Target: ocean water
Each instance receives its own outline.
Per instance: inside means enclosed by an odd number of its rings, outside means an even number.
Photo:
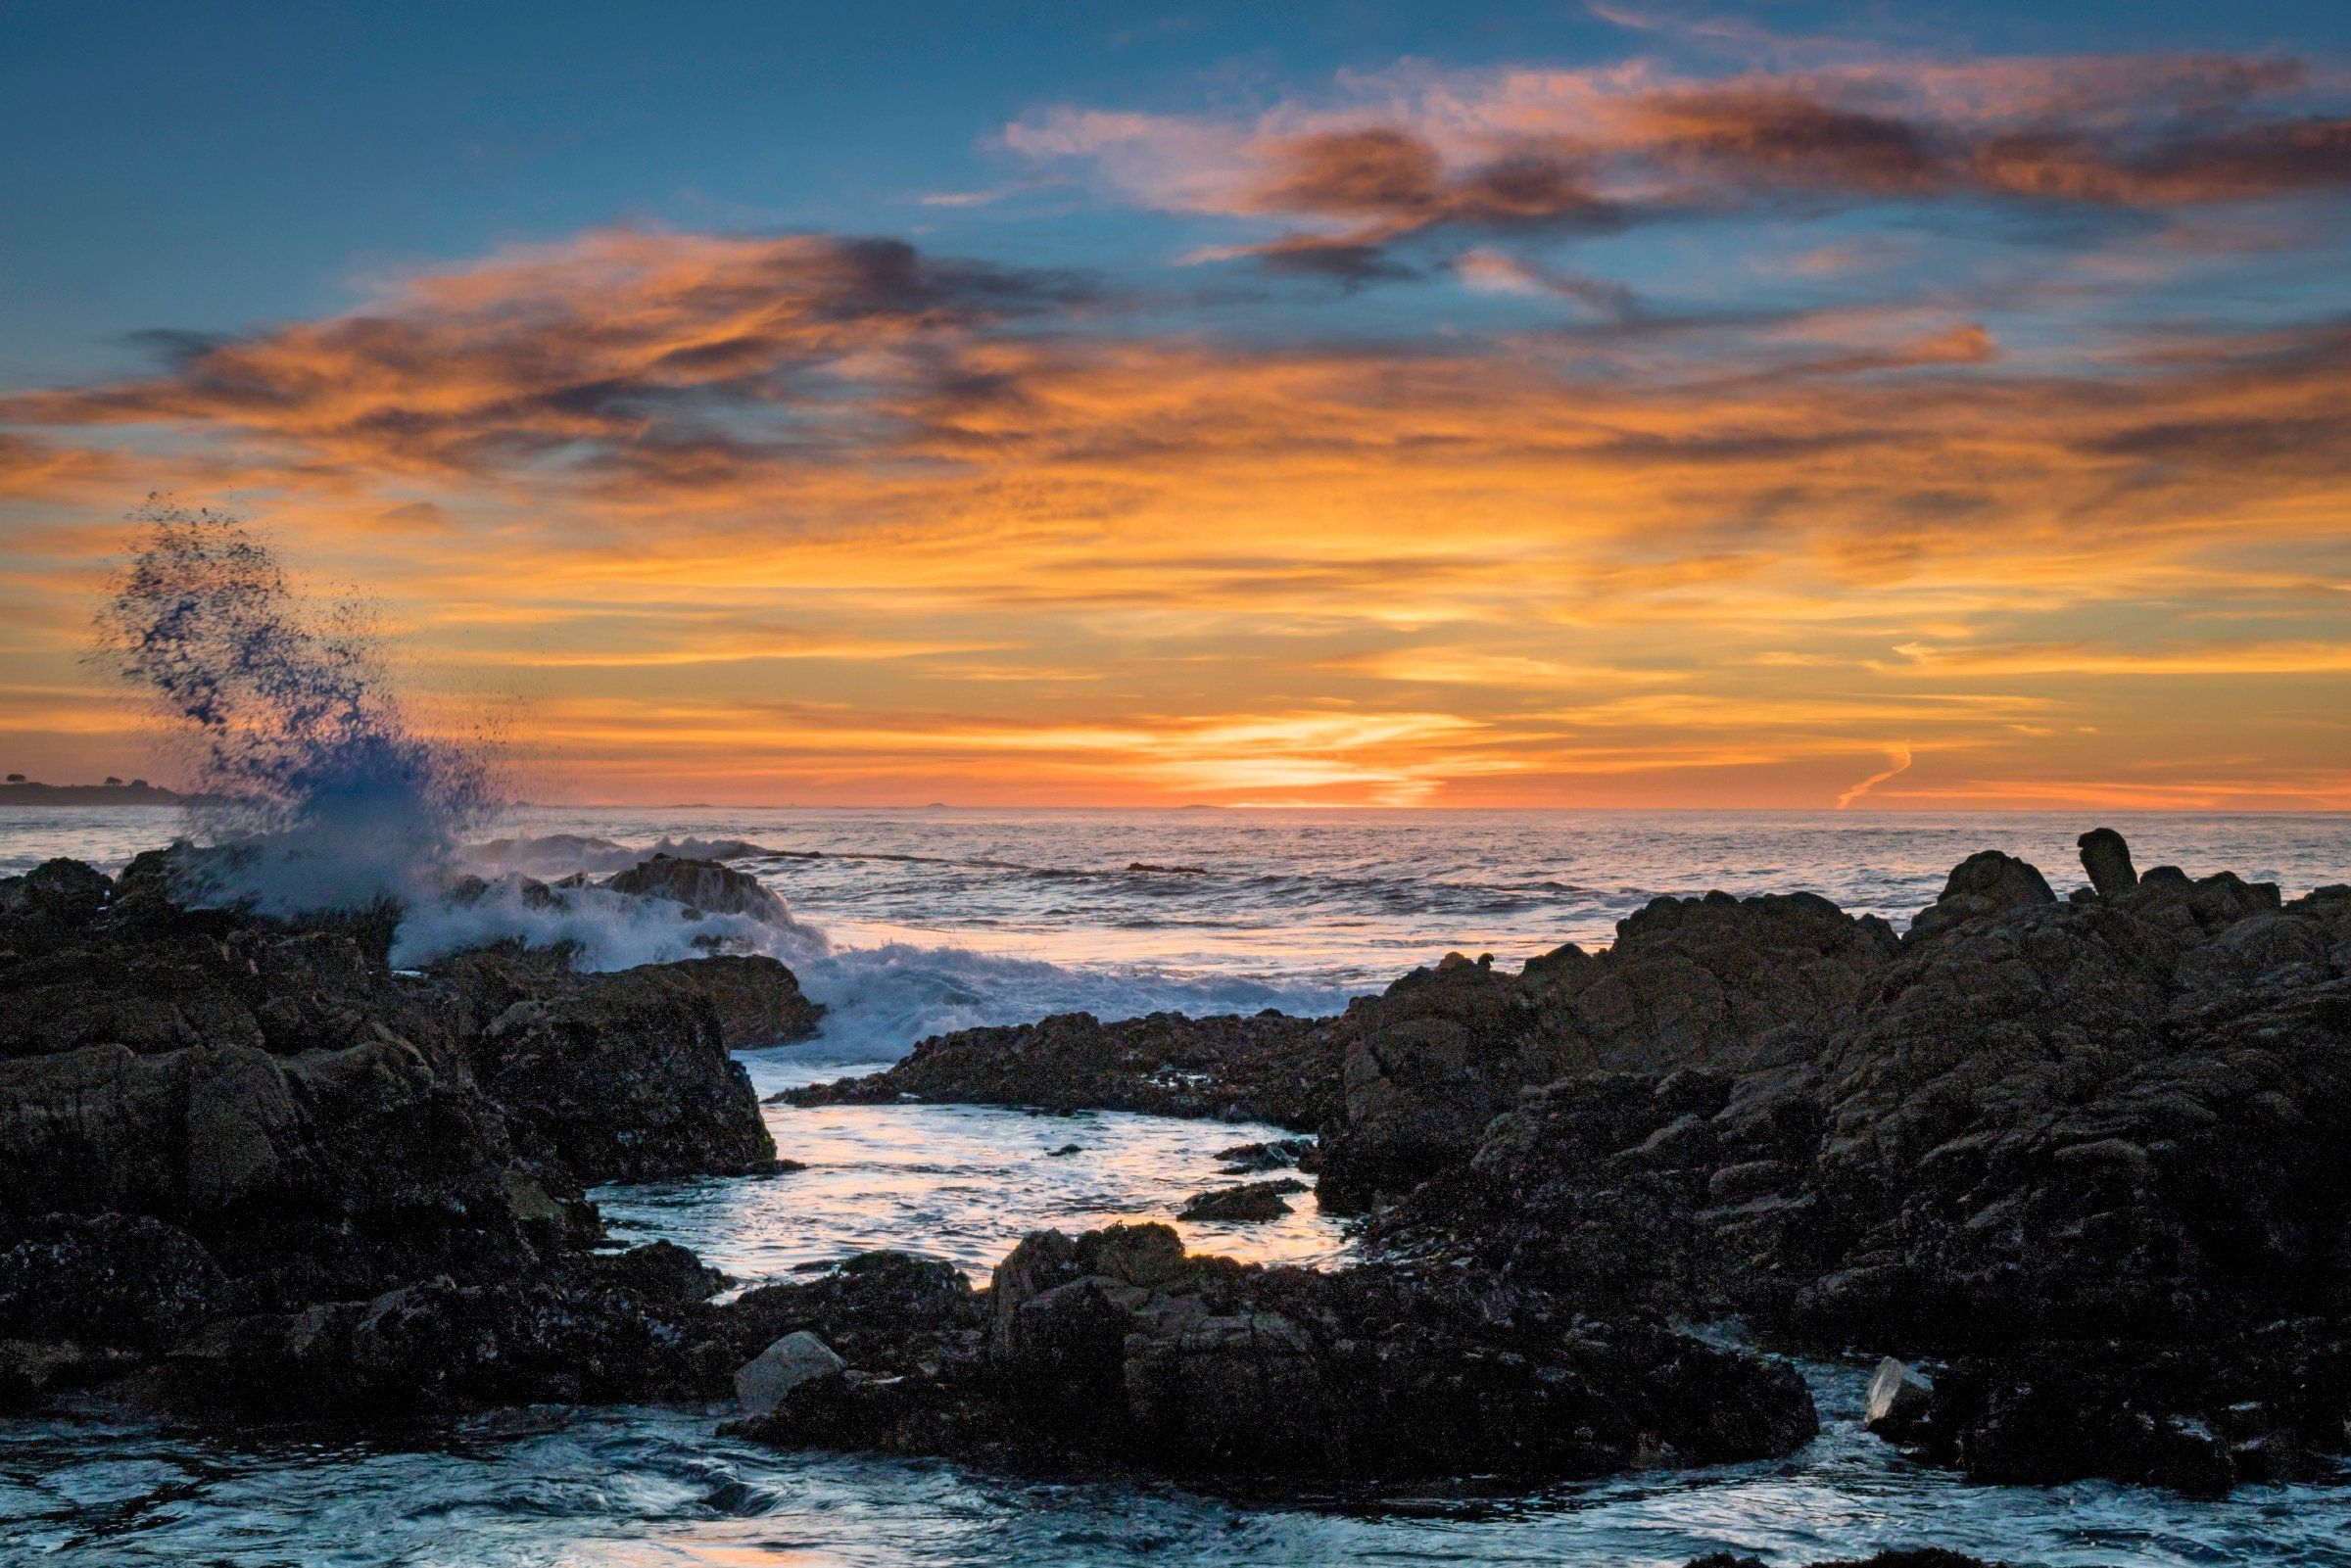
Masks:
[[[1825,1420],[1821,1439],[1786,1461],[1568,1486],[1506,1499],[1448,1497],[1438,1488],[1367,1504],[1246,1506],[1164,1485],[1043,1485],[936,1464],[772,1452],[715,1436],[718,1410],[533,1408],[392,1437],[293,1430],[235,1438],[168,1429],[94,1403],[65,1418],[0,1422],[0,1562],[297,1564],[1307,1564],[1371,1562],[1672,1564],[1722,1545],[1791,1564],[1895,1544],[1938,1544],[2022,1562],[2182,1564],[2351,1562],[2351,1491],[2311,1487],[2248,1489],[2223,1504],[2094,1483],[2058,1489],[1977,1488],[1898,1459],[1856,1424],[1868,1360],[1806,1364]],[[1607,942],[1617,920],[1659,892],[1810,890],[1904,924],[1967,852],[1999,847],[2035,860],[2061,893],[2080,879],[2072,839],[2101,821],[2127,833],[2140,868],[2166,863],[2281,882],[2289,896],[2351,877],[2351,817],[888,811],[525,811],[498,829],[506,837],[573,837],[527,851],[534,875],[617,867],[659,839],[724,840],[825,939],[792,949],[805,985],[833,1010],[817,1041],[745,1056],[761,1092],[894,1058],[927,1032],[1082,1008],[1109,1019],[1156,1009],[1326,1011],[1452,949],[1514,963],[1565,941]],[[612,1187],[598,1194],[619,1235],[677,1238],[746,1282],[882,1244],[944,1257],[978,1277],[1028,1228],[1165,1217],[1217,1176],[1215,1151],[1271,1130],[1109,1115],[1063,1117],[969,1107],[774,1108],[767,1113],[781,1150],[810,1167],[787,1176]],[[119,809],[0,812],[0,874],[68,853],[110,867],[171,834],[170,813]],[[1306,1201],[1275,1225],[1185,1227],[1193,1248],[1313,1263],[1343,1260],[1348,1238]]]

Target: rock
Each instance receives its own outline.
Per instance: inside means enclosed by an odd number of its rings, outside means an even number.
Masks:
[[[1914,1440],[1927,1420],[1933,1395],[1933,1383],[1906,1363],[1889,1356],[1879,1361],[1867,1391],[1863,1421],[1868,1430],[1896,1443]]]
[[[1806,1054],[1894,957],[1899,945],[1883,921],[1850,919],[1824,899],[1804,894],[1739,899],[1713,892],[1701,899],[1656,899],[1619,926],[1616,946],[1596,956],[1570,946],[1532,961],[1515,977],[1470,964],[1407,975],[1379,998],[1357,999],[1335,1029],[1347,1043],[1344,1114],[1324,1131],[1319,1198],[1325,1209],[1354,1212],[1466,1161],[1493,1118],[1513,1109],[1521,1092],[1578,1071],[1760,1066]]]
[[[821,1339],[802,1329],[779,1339],[735,1373],[734,1382],[739,1403],[745,1414],[757,1416],[772,1412],[790,1392],[811,1379],[837,1377],[844,1370],[844,1362]]]
[[[495,955],[473,955],[436,972],[488,1004],[513,997],[465,1041],[472,1071],[484,1090],[503,1108],[521,1147],[588,1184],[703,1174],[741,1174],[774,1169],[776,1156],[745,1069],[730,1056],[714,1005],[687,972],[714,959],[593,975],[552,974],[530,966],[509,966]]]
[[[59,857],[43,863],[19,879],[13,879],[6,898],[17,912],[63,927],[79,927],[97,918],[103,911],[114,889],[111,879],[80,861]]]
[[[1308,1190],[1306,1184],[1292,1178],[1233,1185],[1196,1195],[1185,1204],[1176,1217],[1188,1222],[1226,1222],[1255,1223],[1275,1220],[1291,1212],[1283,1195]]]
[[[138,856],[115,883],[69,862],[44,867],[0,893],[0,1330],[26,1348],[6,1357],[19,1397],[137,1369],[197,1410],[394,1413],[521,1400],[663,1397],[720,1391],[741,1354],[710,1300],[724,1279],[674,1246],[587,1258],[601,1229],[580,1184],[616,1175],[775,1168],[744,1071],[728,1057],[714,998],[732,1000],[749,1035],[805,1027],[814,1015],[785,968],[767,959],[724,959],[605,975],[572,975],[559,953],[483,952],[454,958],[423,976],[393,973],[386,960],[396,908],[275,921],[243,908],[188,909],[181,899],[230,853],[181,847]]]
[[[1652,1327],[1607,1327],[1564,1316],[1552,1298],[1493,1282],[1419,1281],[1386,1270],[1266,1269],[1187,1255],[1168,1226],[1116,1226],[1073,1239],[1056,1231],[1032,1234],[998,1265],[988,1297],[989,1328],[981,1347],[948,1348],[925,1364],[892,1376],[869,1375],[853,1355],[845,1376],[803,1386],[741,1432],[776,1444],[947,1454],[1029,1466],[1107,1463],[1181,1475],[1242,1474],[1258,1481],[1477,1474],[1518,1477],[1595,1475],[1653,1460],[1703,1462],[1787,1452],[1816,1430],[1809,1400],[1791,1368]]]
[[[638,865],[613,875],[602,885],[615,891],[680,903],[706,914],[741,915],[780,928],[794,927],[785,902],[753,877],[712,861],[656,854]]]
[[[0,1244],[0,1338],[155,1351],[169,1345],[229,1305],[229,1279],[203,1244],[183,1229],[144,1216],[103,1213],[85,1217],[51,1215],[21,1224],[12,1243]]]
[[[1106,1025],[1087,1014],[1055,1015],[1031,1025],[978,1028],[927,1039],[886,1072],[790,1091],[793,1104],[890,1104],[905,1101],[1036,1106],[1054,1111],[1118,1110],[1177,1117],[1260,1120],[1310,1131],[1336,1112],[1341,1049],[1329,1036],[1327,1021],[1299,1019],[1269,1012],[1250,1017],[1223,1016],[1194,1020],[1165,1012]]]
[[[2078,841],[2084,866],[2098,896],[2107,899],[2117,898],[2136,887],[2138,880],[2124,836],[2112,829],[2100,828],[2082,834]]]
[[[2028,863],[1998,851],[1984,851],[1967,858],[1952,870],[1937,902],[1914,919],[1907,939],[1920,940],[1964,924],[2015,909],[2055,902],[2054,894],[2039,870]]]
[[[1267,1170],[1304,1166],[1317,1148],[1316,1139],[1299,1137],[1236,1145],[1218,1152],[1212,1157],[1222,1163],[1226,1174],[1244,1174]]]

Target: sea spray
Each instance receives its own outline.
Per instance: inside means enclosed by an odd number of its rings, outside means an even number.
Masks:
[[[273,552],[240,516],[157,502],[132,515],[146,527],[140,550],[119,576],[98,621],[100,656],[149,698],[167,734],[185,750],[202,802],[193,809],[199,835],[227,851],[196,861],[217,891],[277,915],[415,899],[438,889],[460,832],[497,804],[484,757],[410,730],[387,678],[375,641],[352,606],[313,606],[294,591]]]
[[[590,885],[552,889],[507,868],[492,880],[468,874],[461,839],[501,809],[490,751],[416,733],[406,719],[375,639],[352,606],[312,603],[295,591],[272,550],[240,516],[154,501],[131,516],[145,532],[98,617],[98,659],[146,695],[202,794],[191,823],[202,847],[182,856],[182,894],[199,903],[241,903],[278,917],[394,905],[401,912],[391,947],[395,963],[417,965],[456,951],[502,941],[567,949],[578,968],[600,971],[727,951],[799,958],[825,950],[824,938],[775,906],[768,918],[696,911],[677,902]]]

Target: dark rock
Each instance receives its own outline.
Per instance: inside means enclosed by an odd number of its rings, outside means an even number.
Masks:
[[[1335,1031],[1347,1042],[1344,1115],[1324,1131],[1319,1198],[1326,1208],[1354,1212],[1466,1161],[1493,1118],[1513,1109],[1521,1092],[1576,1072],[1620,1068],[1668,1072],[1682,1067],[1763,1066],[1807,1055],[1894,956],[1899,945],[1883,921],[1850,919],[1822,898],[1805,894],[1736,899],[1717,893],[1697,899],[1657,899],[1620,925],[1615,946],[1595,956],[1570,946],[1532,961],[1515,977],[1471,965],[1409,974],[1380,997],[1353,1002]]]
[[[2138,880],[2124,836],[2112,829],[2100,828],[2082,834],[2078,841],[2084,866],[2098,896],[2110,899],[2117,898],[2136,887]]]
[[[473,1072],[485,1091],[504,1109],[523,1147],[588,1184],[704,1173],[739,1174],[773,1169],[776,1154],[744,1068],[730,1057],[716,1009],[689,972],[707,960],[593,975],[551,974],[532,967],[502,971],[495,956],[474,955],[442,972],[453,981],[487,999],[514,995],[465,1042]]]
[[[1212,1157],[1222,1163],[1226,1174],[1242,1174],[1284,1168],[1305,1168],[1318,1147],[1316,1139],[1299,1137],[1237,1145],[1218,1152]]]
[[[839,1355],[817,1336],[799,1329],[772,1343],[766,1350],[737,1370],[734,1380],[739,1404],[745,1414],[755,1416],[769,1414],[794,1389],[814,1379],[840,1377],[846,1367]]]
[[[987,1337],[904,1374],[876,1376],[850,1355],[848,1374],[804,1385],[742,1432],[782,1446],[866,1449],[1022,1463],[1107,1462],[1189,1475],[1360,1478],[1471,1473],[1519,1477],[1595,1475],[1656,1459],[1706,1462],[1788,1452],[1816,1429],[1809,1400],[1791,1368],[1657,1329],[1606,1327],[1563,1315],[1553,1299],[1491,1284],[1431,1283],[1377,1269],[1325,1274],[1188,1257],[1167,1226],[1120,1226],[1075,1238],[1048,1231],[1032,1236],[999,1265],[989,1294]]]
[[[1189,1222],[1265,1222],[1279,1218],[1291,1212],[1283,1195],[1308,1190],[1306,1184],[1292,1178],[1233,1185],[1196,1195],[1185,1204],[1176,1217]]]
[[[1312,1130],[1337,1110],[1340,1051],[1325,1021],[1291,1018],[1275,1013],[1199,1019],[1161,1013],[1106,1025],[1087,1014],[1057,1015],[1029,1025],[978,1028],[927,1039],[886,1072],[791,1091],[793,1104],[891,1104],[906,1101],[1033,1106],[1056,1111],[1114,1110],[1181,1117],[1266,1121]]]
[[[1914,919],[1908,934],[1911,940],[1923,939],[1954,927],[2012,910],[2056,902],[2054,895],[2040,872],[2029,863],[1997,851],[1984,851],[1969,857],[1952,870],[1937,902]]]
[[[80,861],[59,857],[39,865],[20,879],[10,879],[5,897],[9,906],[19,914],[65,927],[80,927],[96,919],[104,910],[114,888],[111,879]]]
[[[229,1304],[229,1279],[202,1243],[182,1229],[143,1216],[105,1213],[82,1217],[52,1215],[20,1224],[0,1255],[0,1338],[33,1341],[70,1341],[85,1345],[154,1351],[176,1341]]]
[[[771,926],[785,928],[793,925],[785,902],[753,877],[712,861],[657,854],[611,877],[602,885],[620,892],[680,903],[706,914],[743,915]]]

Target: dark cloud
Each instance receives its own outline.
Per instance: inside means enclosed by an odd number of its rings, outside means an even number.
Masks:
[[[887,419],[891,404],[972,399],[1003,377],[963,362],[1006,323],[1097,305],[1097,293],[1075,274],[928,257],[903,241],[817,236],[735,237],[616,230],[588,235],[565,247],[502,256],[472,268],[418,277],[376,309],[230,340],[164,332],[144,337],[165,362],[154,378],[0,401],[0,419],[25,426],[192,421],[232,424],[316,458],[424,471],[478,472],[558,454],[589,469],[650,479],[784,458],[822,444],[841,421]],[[738,427],[754,412],[764,427],[755,434]]]

